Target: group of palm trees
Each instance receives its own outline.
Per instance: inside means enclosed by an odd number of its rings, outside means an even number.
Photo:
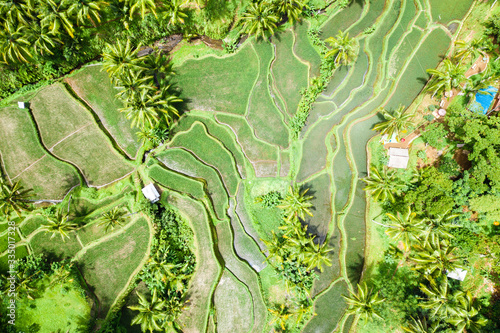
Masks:
[[[129,39],[125,42],[119,41],[114,45],[108,44],[103,56],[103,66],[118,89],[117,98],[121,99],[126,106],[118,111],[126,113],[127,118],[132,120],[131,125],[140,128],[142,137],[148,137],[148,132],[156,128],[163,123],[168,127],[176,116],[180,115],[175,105],[183,101],[178,96],[178,92],[174,91],[169,81],[174,74],[171,64],[166,56],[160,51],[156,50],[148,55],[138,58],[139,47],[133,48]]]

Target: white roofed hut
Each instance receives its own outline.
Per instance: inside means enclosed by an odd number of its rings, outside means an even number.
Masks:
[[[153,183],[150,183],[150,184],[143,188],[142,191],[143,195],[152,203],[158,202],[160,198],[160,194]]]
[[[389,158],[388,167],[406,169],[408,164],[409,158],[409,154],[408,149],[396,148],[389,148]]]

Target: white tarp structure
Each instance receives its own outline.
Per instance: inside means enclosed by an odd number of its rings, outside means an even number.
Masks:
[[[23,102],[18,102],[18,107],[22,109],[26,108],[25,107],[25,103]]]
[[[396,148],[389,148],[389,159],[388,166],[394,168],[399,168],[406,169],[409,160],[409,156],[408,149]]]
[[[457,280],[464,281],[467,271],[459,268],[458,268],[453,271],[449,272],[448,271],[447,277]]]
[[[153,203],[157,202],[160,198],[160,194],[159,193],[154,185],[155,184],[150,183],[150,184],[143,188],[142,191],[143,195],[149,200]]]

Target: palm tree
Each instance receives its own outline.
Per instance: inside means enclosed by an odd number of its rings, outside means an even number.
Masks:
[[[450,91],[454,88],[461,90],[463,90],[461,83],[467,83],[468,80],[465,75],[467,69],[459,63],[454,63],[448,59],[443,60],[443,65],[442,69],[427,69],[427,72],[432,75],[432,77],[424,91],[433,92],[433,96],[441,97],[445,93]]]
[[[156,5],[154,0],[126,0],[129,8],[129,18],[132,19],[136,11],[140,11],[141,18],[144,19],[145,15],[150,12],[156,17],[157,17],[156,10]]]
[[[283,260],[283,258],[286,252],[284,247],[283,245],[283,241],[276,235],[274,231],[270,231],[272,235],[269,241],[262,239],[261,240],[266,246],[268,253],[266,260],[267,261],[274,259],[279,263],[277,264],[282,264]]]
[[[2,28],[0,30],[0,52],[4,63],[9,64],[21,62],[29,62],[33,57],[30,51],[31,44],[26,37],[28,29],[26,26],[19,24],[15,25],[7,21],[5,21]]]
[[[32,190],[23,190],[23,188],[20,184],[20,181],[16,181],[13,185],[10,185],[0,178],[0,211],[8,220],[12,212],[15,212],[18,217],[22,216],[21,215],[21,211],[29,211],[31,208],[25,200],[30,196],[29,193]]]
[[[128,306],[128,308],[134,311],[139,311],[139,313],[134,317],[132,321],[132,325],[136,324],[140,324],[143,332],[149,331],[151,333],[154,331],[161,331],[166,315],[164,311],[165,305],[165,301],[163,300],[159,301],[156,288],[153,293],[152,298],[150,302],[146,300],[144,296],[138,292],[137,293],[139,305],[133,306]]]
[[[325,54],[325,58],[329,58],[333,57],[333,60],[336,65],[346,65],[353,61],[356,56],[355,47],[355,40],[349,38],[349,32],[344,33],[341,31],[339,31],[336,37],[330,37],[325,40],[329,44],[332,49]]]
[[[149,90],[152,94],[155,88],[151,83],[152,77],[150,76],[144,76],[142,72],[134,70],[123,73],[117,81],[116,87],[119,91],[116,96],[117,97],[125,101],[133,98],[133,95],[139,93],[144,90]]]
[[[462,332],[466,330],[468,332],[479,333],[483,332],[482,331],[481,327],[485,326],[488,321],[484,318],[480,316],[478,310],[473,307],[473,301],[471,293],[467,292],[459,298],[457,306],[453,309],[454,314],[448,319],[446,321],[452,325],[456,326],[457,332]]]
[[[391,139],[394,135],[398,141],[399,140],[400,134],[406,131],[408,127],[410,127],[412,123],[411,119],[413,116],[412,114],[406,113],[407,110],[404,105],[399,105],[397,109],[392,112],[390,112],[382,108],[378,112],[384,117],[385,121],[378,123],[373,126],[373,130],[380,131],[382,136],[387,135],[387,139]]]
[[[464,268],[460,263],[460,257],[456,257],[453,253],[455,247],[451,246],[445,242],[438,239],[435,242],[424,245],[426,246],[414,245],[415,253],[409,257],[415,262],[415,269],[424,271],[427,276],[438,277],[447,272],[451,272],[458,268]]]
[[[168,20],[168,24],[173,26],[183,24],[185,23],[185,19],[188,17],[186,8],[182,7],[186,4],[186,0],[171,0],[168,4],[166,10],[163,11],[163,19]]]
[[[300,0],[282,0],[274,2],[277,12],[287,17],[289,22],[292,24],[295,22],[300,20],[300,16],[304,8],[308,8],[304,1]]]
[[[273,318],[270,323],[270,325],[274,325],[276,323],[279,325],[282,330],[286,330],[287,322],[288,318],[292,316],[293,314],[290,310],[288,306],[285,306],[285,304],[275,304],[271,307],[273,308],[268,308],[268,311],[272,314]]]
[[[49,31],[47,27],[43,27],[38,24],[31,24],[27,33],[26,37],[32,44],[35,53],[39,54],[43,56],[46,53],[53,55],[52,49],[54,49],[57,44],[64,44],[54,33]]]
[[[415,318],[411,317],[411,322],[408,326],[404,327],[402,327],[403,331],[410,333],[434,333],[438,332],[438,326],[435,324],[431,324],[433,325],[428,324],[426,318],[416,320]]]
[[[29,0],[24,1],[22,0],[0,0],[0,14],[3,19],[8,22],[12,23],[18,22],[18,23],[26,26],[30,24],[30,20],[34,19],[34,5],[33,1]]]
[[[72,4],[68,7],[68,13],[73,16],[76,16],[77,23],[84,25],[89,18],[95,27],[95,21],[100,22],[100,13],[101,7],[107,5],[107,4],[101,1],[83,0],[72,0]]]
[[[74,31],[73,23],[70,18],[71,14],[69,13],[67,8],[68,2],[64,0],[45,0],[41,3],[39,16],[41,19],[41,25],[44,27],[48,27],[53,34],[57,34],[62,26],[69,35],[74,39]]]
[[[140,65],[140,59],[137,58],[138,48],[133,49],[131,45],[130,40],[127,39],[126,43],[121,42],[117,41],[116,45],[106,44],[106,50],[103,54],[103,68],[108,72],[112,79],[116,80],[120,78],[129,72],[135,71],[144,69]]]
[[[416,243],[420,241],[420,237],[424,230],[424,224],[421,219],[417,217],[415,212],[412,212],[411,207],[408,205],[407,210],[403,215],[399,212],[395,215],[391,213],[386,213],[390,220],[386,233],[389,237],[396,241],[401,241],[406,249],[407,251],[411,245]]]
[[[461,290],[450,291],[447,279],[438,283],[431,279],[430,286],[428,286],[421,284],[419,289],[428,297],[419,303],[420,308],[431,310],[431,316],[435,318],[436,314],[439,318],[446,318],[455,313],[455,309],[458,303],[458,299],[464,294]]]
[[[105,213],[100,217],[101,221],[100,225],[104,225],[107,233],[108,229],[113,229],[117,226],[122,226],[126,219],[126,216],[127,212],[120,207],[114,207],[113,209]]]
[[[485,38],[484,35],[479,38],[470,40],[471,41],[459,40],[455,41],[455,46],[457,46],[457,51],[455,55],[455,59],[461,62],[465,59],[470,58],[471,63],[475,61],[479,56],[486,56],[486,50],[489,46],[488,44],[489,38]]]
[[[459,216],[458,214],[452,214],[448,211],[446,212],[435,216],[430,218],[424,218],[423,221],[425,225],[424,230],[421,236],[424,246],[429,244],[438,242],[440,240],[446,240],[450,239],[454,237],[450,232],[450,229],[459,227],[460,226],[451,223],[451,221]]]
[[[327,242],[325,241],[322,245],[314,243],[313,238],[310,238],[309,242],[310,246],[306,252],[304,256],[304,262],[307,266],[308,270],[311,270],[317,267],[323,273],[323,269],[322,265],[324,264],[328,266],[332,266],[331,259],[327,256],[329,251],[330,253],[334,249],[327,247]]]
[[[68,219],[68,213],[64,214],[59,210],[53,215],[46,216],[47,220],[47,223],[42,225],[42,230],[52,233],[51,240],[57,234],[61,235],[61,239],[65,242],[65,238],[69,238],[68,232],[76,229],[78,225],[71,223]]]
[[[167,85],[167,80],[171,78],[175,73],[172,68],[172,64],[169,60],[167,56],[160,51],[156,51],[144,57],[143,64],[146,73],[153,82],[158,89],[163,86]]]
[[[257,3],[251,2],[247,8],[247,10],[240,19],[241,22],[243,22],[241,32],[246,33],[250,35],[255,35],[264,39],[266,38],[266,31],[269,31],[272,36],[277,28],[277,23],[279,20],[279,16],[274,13],[273,8],[269,4],[264,1]]]
[[[133,93],[127,102],[125,108],[119,109],[120,112],[126,113],[127,119],[132,119],[131,126],[136,126],[142,129],[149,127],[152,128],[159,123],[162,116],[169,125],[174,115],[179,116],[178,112],[172,104],[183,101],[176,96],[167,93],[161,94],[156,94],[152,95],[150,89],[142,89],[141,91]],[[168,88],[163,91],[167,91]]]
[[[358,290],[357,294],[350,290],[350,295],[349,297],[342,295],[342,296],[347,302],[349,306],[346,312],[348,314],[352,314],[356,316],[357,321],[360,317],[364,320],[372,320],[373,318],[377,318],[382,319],[382,317],[377,313],[376,308],[378,305],[382,303],[385,299],[380,298],[378,292],[375,293],[369,292],[366,283],[362,285],[357,284]]]
[[[388,199],[392,202],[395,202],[396,195],[398,195],[407,187],[397,176],[394,170],[390,170],[384,166],[380,169],[376,166],[372,164],[369,170],[369,175],[361,180],[367,184],[364,188],[365,191],[371,191],[370,196],[376,201],[384,201]]]
[[[289,186],[288,192],[284,199],[282,199],[281,204],[276,207],[283,209],[286,217],[285,218],[286,221],[290,221],[294,216],[297,216],[304,220],[306,214],[310,216],[314,216],[309,209],[313,206],[311,202],[308,202],[314,197],[310,196],[305,196],[309,189],[306,189],[300,193],[300,189],[297,185]]]

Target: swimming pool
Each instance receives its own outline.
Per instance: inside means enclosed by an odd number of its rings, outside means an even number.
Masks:
[[[496,87],[490,86],[486,89],[482,89],[478,92],[476,93],[475,97],[475,101],[472,106],[471,110],[485,114],[487,113],[489,109],[498,90]]]

